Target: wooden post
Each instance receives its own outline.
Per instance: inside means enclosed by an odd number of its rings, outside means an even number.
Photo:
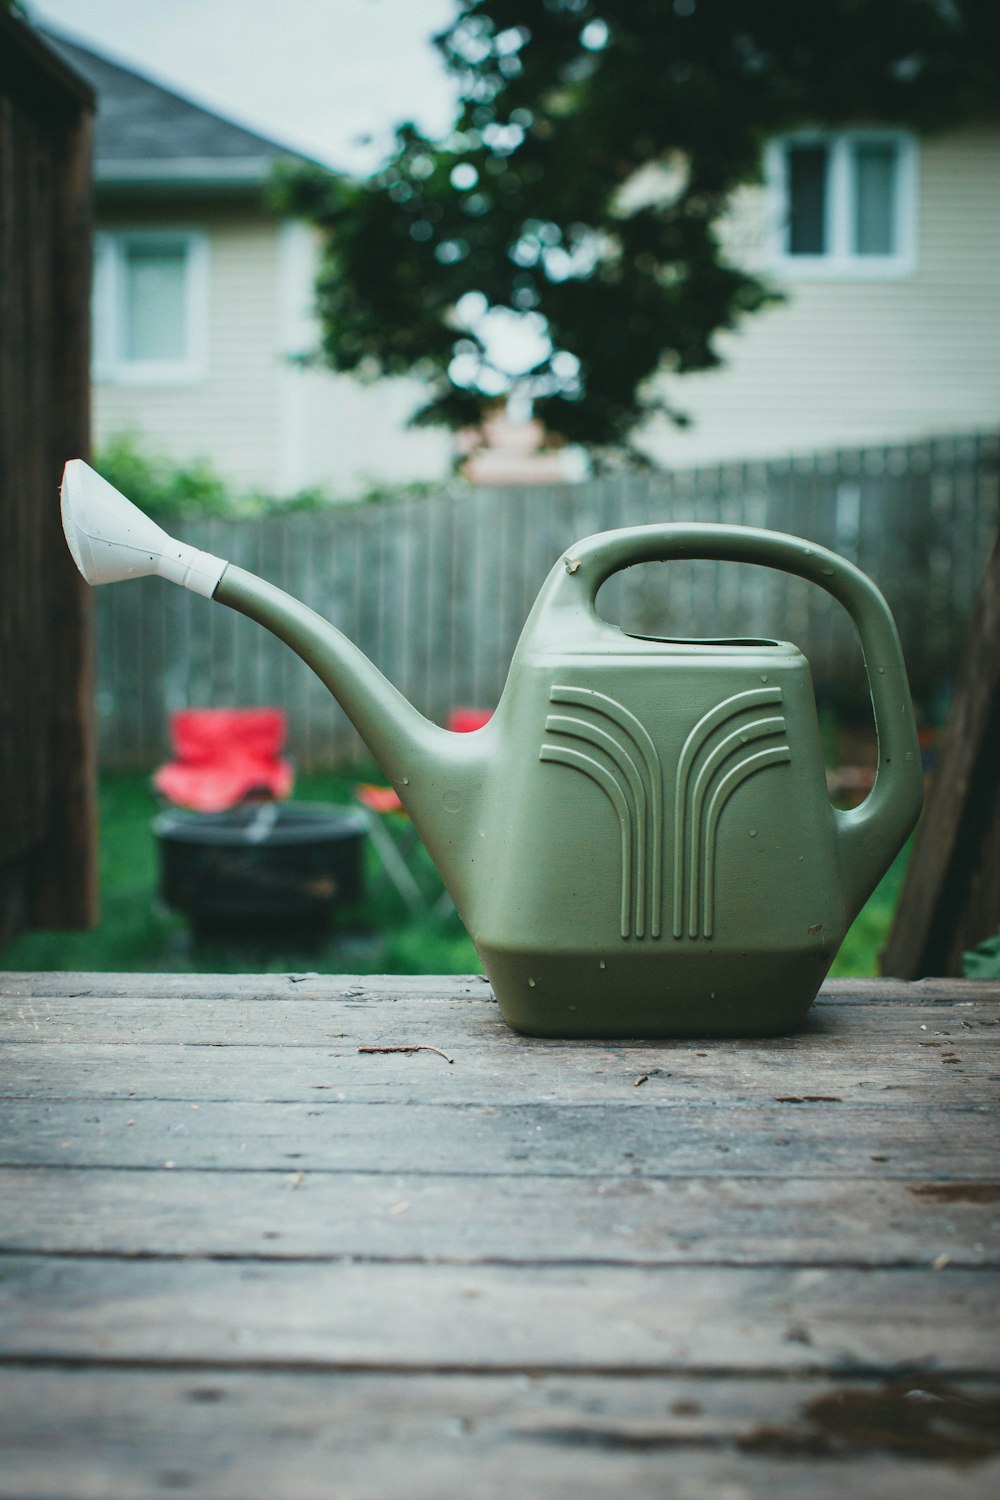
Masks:
[[[68,457],[87,455],[89,443],[89,315],[91,254],[90,137],[93,93],[27,26],[0,10],[0,452],[0,508],[4,517],[4,544],[0,552],[0,745],[0,793],[5,813],[0,824],[0,942],[24,928],[89,926],[96,917],[96,841],[90,597],[70,558],[61,532],[58,489],[62,465]]]
[[[883,973],[908,979],[931,975],[961,975],[963,953],[1000,929],[1000,535],[999,531],[981,584],[934,778],[889,942],[882,963]]]

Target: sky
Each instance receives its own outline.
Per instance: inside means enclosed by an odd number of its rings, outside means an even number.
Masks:
[[[432,133],[444,130],[451,117],[454,89],[429,39],[454,16],[457,0],[26,0],[30,17],[234,120],[331,166],[356,172],[371,171],[388,149],[394,124],[410,118]]]

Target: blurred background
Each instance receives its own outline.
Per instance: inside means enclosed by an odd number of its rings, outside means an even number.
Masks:
[[[1000,128],[996,18],[983,3],[764,4],[673,0],[637,8],[622,0],[293,0],[249,6],[230,0],[46,0],[2,7],[9,220],[53,224],[56,298],[45,323],[50,374],[77,401],[31,472],[49,498],[63,458],[89,451],[97,470],[183,539],[271,579],[339,625],[425,714],[444,725],[465,711],[479,724],[496,705],[523,620],[550,565],[577,537],[618,525],[687,519],[765,526],[821,542],[859,564],[886,593],[901,632],[931,781],[999,512]],[[12,666],[14,732],[3,774],[12,813],[0,856],[5,968],[470,971],[479,963],[413,834],[340,709],[296,657],[246,620],[152,579],[62,608],[35,601],[24,638],[58,653],[61,630],[92,631],[73,682],[43,688]],[[212,924],[185,907],[184,877],[165,871],[171,828],[233,810],[252,885],[266,880],[268,776],[235,778],[228,808],[166,796],[154,773],[183,760],[177,715],[214,708],[277,710],[281,724],[270,756],[290,769],[277,797],[351,813],[329,837],[330,864],[300,877],[330,888],[314,932],[294,932],[285,909]],[[870,788],[876,753],[859,651],[836,607],[793,578],[704,563],[638,567],[603,591],[600,608],[630,632],[684,636],[765,635],[794,640],[811,659],[832,797],[849,806]],[[5,307],[6,474],[33,431],[18,402],[40,399],[30,296]],[[834,973],[875,973],[904,881],[904,854],[851,934]],[[11,600],[28,560],[62,547],[56,533],[7,552]],[[996,930],[981,913],[951,941],[952,961]],[[38,233],[9,272],[8,287],[43,272]],[[46,152],[56,207],[43,207],[29,169]],[[195,880],[219,885],[219,847],[216,851]],[[91,782],[100,789],[94,818],[80,815]],[[11,661],[26,659],[10,626]]]

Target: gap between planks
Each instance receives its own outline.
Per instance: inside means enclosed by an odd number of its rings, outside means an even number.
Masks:
[[[532,1382],[553,1379],[571,1381],[646,1382],[762,1382],[775,1389],[803,1382],[829,1384],[870,1384],[877,1381],[967,1383],[995,1388],[1000,1382],[1000,1365],[951,1366],[936,1373],[927,1359],[876,1361],[846,1361],[841,1365],[807,1361],[782,1367],[665,1361],[657,1364],[561,1363],[557,1361],[521,1361],[481,1363],[473,1361],[439,1361],[416,1365],[405,1361],[313,1360],[210,1357],[133,1356],[104,1353],[87,1354],[17,1353],[9,1356],[0,1351],[0,1371],[92,1372],[96,1374],[126,1371],[166,1377],[215,1373],[232,1376],[309,1377],[364,1377],[426,1381],[456,1378],[483,1381],[514,1379]]]

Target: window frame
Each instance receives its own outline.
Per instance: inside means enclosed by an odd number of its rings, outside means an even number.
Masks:
[[[94,345],[93,378],[99,383],[129,385],[190,385],[206,379],[208,372],[209,249],[207,233],[193,228],[133,228],[123,227],[99,231],[95,236],[94,255],[93,308]],[[127,288],[126,263],[129,250],[134,247],[160,247],[184,250],[184,358],[177,360],[136,360],[126,356]]]
[[[766,151],[765,176],[774,204],[771,237],[771,260],[776,269],[789,280],[899,280],[913,275],[917,266],[918,183],[918,142],[912,134],[892,128],[854,128],[840,131],[806,130],[790,132],[771,140]],[[855,203],[854,149],[862,144],[892,145],[898,150],[894,227],[895,251],[886,255],[859,254],[852,246]],[[790,206],[788,187],[788,147],[801,145],[826,147],[830,151],[827,183],[825,237],[829,250],[817,255],[792,254],[787,247]]]

